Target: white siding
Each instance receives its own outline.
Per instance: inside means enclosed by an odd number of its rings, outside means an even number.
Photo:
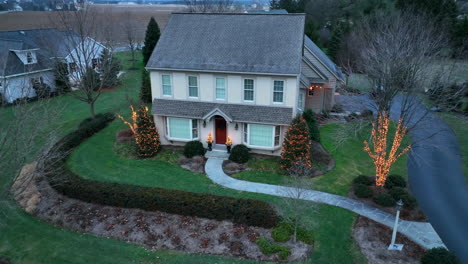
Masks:
[[[6,100],[10,103],[17,99],[27,97],[32,97],[36,96],[35,90],[32,87],[30,80],[33,78],[43,78],[43,82],[50,86],[52,91],[55,91],[55,80],[54,75],[52,71],[42,72],[29,74],[20,76],[7,78],[2,81],[2,88],[0,91],[4,96]]]

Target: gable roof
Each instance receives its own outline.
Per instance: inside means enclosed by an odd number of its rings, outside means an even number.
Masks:
[[[228,72],[274,74],[295,75],[300,73],[305,15],[301,14],[227,14],[173,13],[147,65],[147,69],[189,70],[219,72]]]
[[[304,44],[313,54],[317,56],[320,61],[325,64],[325,65],[338,79],[343,80],[343,75],[341,71],[331,59],[307,36],[304,36]]]
[[[154,99],[152,109],[152,113],[158,115],[183,118],[206,119],[212,118],[216,114],[223,114],[222,116],[230,122],[237,122],[256,123],[278,125],[289,125],[292,119],[293,112],[293,108],[283,107],[253,105],[231,104],[206,102],[165,99]]]
[[[52,28],[48,29],[20,30],[12,31],[0,31],[0,76],[6,76],[28,72],[48,69],[53,66],[53,62],[50,58],[57,57],[65,57],[73,46],[79,42],[73,41],[79,37],[71,32],[60,31],[56,29]],[[37,63],[29,65],[24,65],[13,50],[27,50],[29,49],[38,49],[36,51]]]

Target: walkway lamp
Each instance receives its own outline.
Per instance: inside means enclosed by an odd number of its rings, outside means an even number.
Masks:
[[[402,244],[395,244],[396,237],[398,225],[398,223],[400,212],[403,206],[403,201],[400,199],[401,200],[397,201],[396,206],[397,211],[394,225],[393,230],[391,243],[388,248],[388,250],[396,250],[401,251],[404,245]]]

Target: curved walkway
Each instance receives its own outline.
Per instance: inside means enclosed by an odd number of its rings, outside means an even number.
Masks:
[[[222,163],[226,158],[221,153],[217,155],[215,151],[207,154],[208,159],[205,166],[206,173],[212,181],[227,188],[243,191],[265,194],[282,197],[288,197],[288,193],[287,189],[291,187],[258,183],[234,179],[225,174],[222,168]],[[393,215],[353,199],[328,193],[312,190],[308,190],[304,198],[306,200],[340,207],[349,210],[392,228],[394,224],[395,218]],[[425,248],[440,247],[444,245],[440,238],[429,223],[400,220],[399,224],[398,231],[406,236],[418,244]]]

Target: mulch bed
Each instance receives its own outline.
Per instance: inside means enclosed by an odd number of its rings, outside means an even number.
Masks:
[[[427,222],[427,218],[421,209],[417,206],[411,210],[404,208],[400,211],[400,218],[404,220],[413,221],[423,222]],[[372,198],[361,198],[357,197],[354,193],[354,187],[352,187],[348,193],[348,197],[353,199],[358,200],[369,205],[380,209],[393,215],[397,214],[396,213],[396,206],[386,207],[382,206],[374,202]],[[382,192],[386,190],[375,186],[371,186],[375,194]],[[406,191],[410,193],[409,190]]]
[[[402,234],[397,233],[396,242],[398,244],[403,244],[404,246],[402,251],[388,250],[388,247],[391,241],[392,229],[386,226],[362,216],[359,216],[353,230],[353,237],[360,248],[361,251],[366,257],[371,264],[419,264],[421,258],[424,254],[425,250]]]
[[[257,260],[279,261],[279,257],[275,254],[268,256],[263,255],[255,242],[261,235],[271,240],[271,229],[240,225],[227,221],[219,221],[203,218],[183,216],[161,212],[150,212],[137,209],[120,208],[88,203],[78,200],[69,198],[58,193],[49,185],[45,177],[39,177],[27,183],[27,190],[16,197],[20,205],[29,205],[28,212],[46,222],[72,230],[125,241],[141,245],[150,250],[163,249],[178,250],[191,253],[202,253]],[[311,247],[301,242],[294,243],[290,241],[284,244],[291,248],[291,255],[286,261],[290,261],[303,259],[310,255]],[[32,172],[31,164],[25,171]],[[29,199],[34,199],[34,203],[30,203]]]

